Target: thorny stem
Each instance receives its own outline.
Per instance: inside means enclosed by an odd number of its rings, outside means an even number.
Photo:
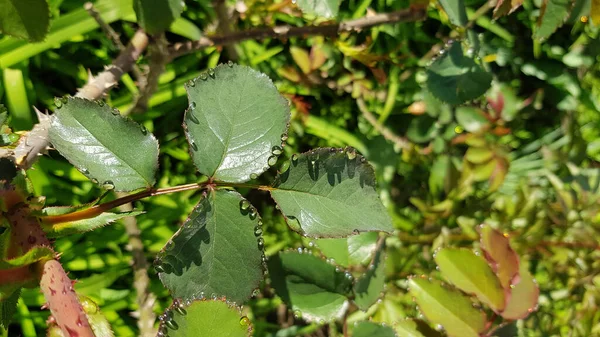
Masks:
[[[149,197],[185,191],[205,188],[209,186],[249,188],[265,191],[275,190],[276,188],[270,186],[241,183],[209,182],[203,183],[194,183],[164,188],[147,190],[121,197],[111,201],[93,206],[89,208],[74,212],[60,215],[44,216],[40,217],[41,222],[46,225],[50,225],[87,219],[97,216],[114,208],[142,199]]]

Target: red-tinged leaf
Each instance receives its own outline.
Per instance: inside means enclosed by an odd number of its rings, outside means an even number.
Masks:
[[[522,263],[519,269],[519,282],[514,285],[509,299],[505,308],[500,315],[506,319],[515,320],[524,318],[537,309],[539,294],[539,288],[534,278],[530,273],[526,264]]]
[[[523,1],[524,0],[499,0],[497,3],[495,8],[493,12],[493,19],[497,19],[505,15],[509,15],[512,13],[522,5]]]
[[[519,267],[519,258],[515,251],[510,246],[508,237],[488,225],[482,225],[480,228],[481,235],[480,240],[481,249],[484,251],[484,255],[491,267],[498,277],[503,288],[510,290],[510,285],[514,283],[514,278],[518,275]]]
[[[300,75],[296,69],[291,66],[287,66],[277,69],[278,76],[279,75],[287,79],[292,82],[297,83],[301,81],[301,79]]]
[[[326,62],[327,58],[327,56],[323,50],[320,46],[313,45],[310,52],[311,70],[315,70],[319,68]]]
[[[508,167],[509,163],[501,157],[496,160],[496,165],[490,176],[488,181],[489,185],[489,190],[494,191],[498,189],[502,184],[508,171]]]

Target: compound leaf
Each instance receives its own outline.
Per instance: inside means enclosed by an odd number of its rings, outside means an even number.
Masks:
[[[163,283],[171,292],[173,297],[187,299],[198,297],[202,293],[207,295],[224,296],[229,300],[240,303],[248,299],[262,278],[262,253],[263,244],[261,222],[255,209],[238,192],[223,190],[215,190],[205,195],[179,230],[157,256],[156,268]]]
[[[271,195],[280,208],[291,228],[308,236],[317,237],[344,237],[363,231],[392,231],[391,219],[381,202],[375,187],[375,178],[373,169],[362,156],[356,154],[355,149],[320,148],[303,154],[293,156],[289,169],[279,175],[273,185]]]
[[[348,306],[347,296],[351,290],[352,282],[343,272],[337,271],[336,267],[313,255],[290,252],[283,252],[270,258],[268,262],[268,266],[272,281],[272,285],[278,294],[291,308],[295,314],[301,315],[303,319],[310,321],[329,320],[340,318],[344,313]]]
[[[290,118],[289,105],[267,76],[248,67],[231,64],[232,65],[220,65],[186,85],[190,104],[185,114],[184,126],[191,148],[191,154],[194,162],[200,173],[207,175],[221,181],[232,182],[242,182],[247,181],[267,170],[272,161],[281,153],[282,138],[286,134]]]
[[[409,290],[423,314],[431,323],[443,326],[449,336],[466,337],[479,337],[480,333],[484,330],[486,321],[484,313],[474,307],[469,297],[465,296],[459,292],[445,288],[438,282],[420,278],[414,277],[409,280]]]
[[[0,0],[0,32],[9,35],[20,38],[27,39],[32,42],[42,41],[48,32],[49,26],[49,19],[50,15],[48,5],[46,0]]]
[[[137,17],[138,22],[148,34],[155,34],[160,33],[168,29],[175,19],[179,18],[183,9],[184,1],[180,0],[134,0],[133,7]]]
[[[102,102],[95,102],[79,98],[63,97],[63,100],[56,100],[56,109],[49,133],[51,142],[58,151],[84,174],[93,181],[111,189],[126,191],[151,187],[155,181],[155,174],[158,164],[158,143],[155,137],[132,120],[125,118]]]
[[[438,251],[435,255],[435,260],[438,265],[443,276],[458,288],[467,293],[474,294],[483,302],[488,305],[497,312],[502,310],[505,305],[505,294],[499,280],[485,260],[466,249],[445,248]]]

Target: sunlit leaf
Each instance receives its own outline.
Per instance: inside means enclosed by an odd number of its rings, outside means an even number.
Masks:
[[[311,72],[311,61],[309,55],[307,51],[303,49],[298,47],[293,46],[291,47],[290,48],[290,52],[295,62],[300,68],[304,74],[307,74]]]
[[[306,14],[314,15],[326,18],[332,18],[338,15],[339,6],[341,0],[297,0],[296,5]]]
[[[326,238],[316,240],[316,245],[323,254],[329,258],[334,259],[336,264],[345,267],[352,265],[368,264],[375,251],[378,237],[378,232],[367,232],[357,235],[353,235],[346,238]]]
[[[327,321],[340,318],[348,308],[348,296],[352,286],[351,280],[342,271],[336,271],[336,267],[315,256],[307,254],[300,254],[293,252],[283,252],[270,258],[268,262],[269,272],[272,281],[272,285],[278,294],[294,312],[295,316],[301,316],[304,320],[313,321],[323,320]]]
[[[56,224],[46,224],[42,223],[42,227],[46,234],[50,238],[55,238],[73,234],[87,232],[107,225],[115,221],[131,216],[136,216],[144,213],[141,211],[131,211],[118,213],[106,212],[92,218],[63,222]],[[45,215],[55,215],[66,214],[75,211],[70,207],[48,207],[41,212]]]
[[[519,269],[519,258],[515,251],[510,246],[509,238],[488,225],[482,225],[480,228],[481,233],[480,244],[485,256],[499,280],[501,285],[507,290],[513,282],[514,277],[517,276]]]
[[[354,327],[353,337],[375,337],[373,336],[382,337],[398,337],[394,330],[390,327],[375,323],[371,322],[364,321],[359,323]]]
[[[55,148],[84,174],[95,182],[116,190],[127,191],[151,187],[155,181],[155,174],[158,164],[158,143],[155,137],[144,128],[131,120],[123,117],[117,111],[110,108],[107,104],[94,102],[79,98],[66,97],[61,100],[56,100],[56,109],[50,131],[50,139]]]
[[[434,258],[439,267],[441,272],[444,277],[458,288],[467,293],[474,294],[484,303],[488,305],[496,311],[501,311],[505,305],[505,294],[498,278],[484,259],[476,255],[472,251],[465,249],[443,248],[436,253]]]
[[[134,0],[133,5],[137,18],[137,22],[141,25],[148,34],[156,34],[165,31],[181,14],[185,3],[181,0]]]
[[[220,65],[197,78],[186,85],[190,105],[185,114],[184,126],[190,145],[190,150],[195,165],[201,173],[220,181],[235,182],[247,181],[267,170],[282,150],[282,137],[286,134],[290,116],[288,104],[267,76],[247,66],[229,65]]]
[[[48,5],[45,0],[0,0],[0,31],[1,33],[33,41],[42,41],[48,32],[49,27],[50,15]]]
[[[409,280],[409,288],[410,294],[414,297],[419,309],[428,320],[432,323],[441,325],[450,337],[479,337],[481,332],[485,329],[485,314],[481,311],[473,307],[473,304],[469,298],[456,291],[445,288],[439,282],[426,280],[428,279],[414,277]]]
[[[539,288],[535,280],[529,271],[525,263],[521,263],[519,270],[519,282],[513,287],[507,304],[503,312],[500,315],[506,319],[511,319],[515,320],[524,318],[537,309],[539,294]]]
[[[407,337],[425,337],[418,329],[417,323],[413,320],[409,319],[405,319],[398,322],[394,325],[394,328],[398,336]]]
[[[465,26],[468,22],[465,6],[463,0],[440,0],[440,4],[448,16],[452,24],[459,26]]]
[[[224,296],[237,303],[242,303],[249,298],[262,278],[262,252],[263,244],[261,223],[254,207],[236,191],[216,190],[209,193],[202,198],[187,220],[158,255],[155,266],[163,283],[171,292],[174,297],[187,299],[198,297],[202,293],[206,296]]]
[[[293,155],[289,169],[279,175],[273,185],[272,196],[280,208],[291,228],[308,236],[315,237],[344,237],[364,231],[392,231],[391,220],[380,200],[375,187],[375,179],[373,170],[363,157],[357,154],[354,149],[319,148],[304,154]]]

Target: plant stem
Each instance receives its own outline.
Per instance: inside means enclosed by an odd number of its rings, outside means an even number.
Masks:
[[[202,188],[208,185],[208,183],[194,183],[183,185],[159,189],[152,189],[143,191],[133,194],[127,195],[111,201],[93,206],[89,208],[74,212],[60,215],[46,216],[39,217],[43,224],[56,224],[86,219],[94,217],[99,215],[116,207],[135,201],[148,197],[184,191],[198,189]]]

